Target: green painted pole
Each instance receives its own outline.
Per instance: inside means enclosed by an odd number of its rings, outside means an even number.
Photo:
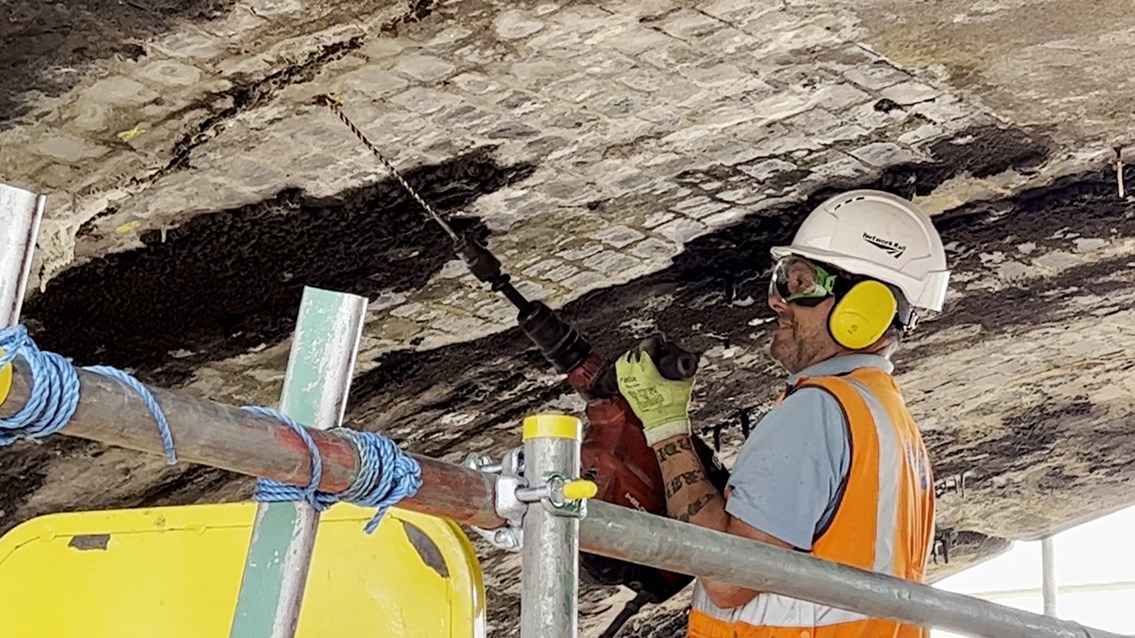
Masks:
[[[322,430],[339,426],[343,418],[366,308],[366,298],[305,287],[295,330],[279,409],[300,424]],[[296,631],[320,513],[302,501],[290,503],[259,503],[230,634],[230,638],[292,638]]]

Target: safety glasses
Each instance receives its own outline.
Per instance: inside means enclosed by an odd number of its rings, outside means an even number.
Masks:
[[[789,256],[777,261],[770,277],[769,288],[769,296],[785,302],[806,306],[815,306],[834,293],[836,278],[821,266],[801,257]]]

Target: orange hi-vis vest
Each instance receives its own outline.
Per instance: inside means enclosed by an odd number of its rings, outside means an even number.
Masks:
[[[843,375],[800,379],[789,392],[804,387],[818,387],[831,393],[843,407],[849,427],[851,456],[846,485],[831,522],[814,543],[811,553],[816,557],[921,583],[934,533],[934,491],[929,460],[919,430],[910,416],[893,376],[878,368],[864,367]],[[928,629],[770,593],[760,593],[745,605],[730,609],[717,608],[698,583],[695,587],[688,631],[689,638],[926,638]]]

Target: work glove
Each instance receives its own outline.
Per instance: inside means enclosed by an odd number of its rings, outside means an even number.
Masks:
[[[661,352],[663,345],[656,336],[642,341],[639,346],[627,352],[616,361],[616,377],[620,392],[641,422],[647,443],[651,445],[674,436],[691,434],[688,410],[694,381],[692,377],[680,380],[670,380],[661,375],[651,354]]]

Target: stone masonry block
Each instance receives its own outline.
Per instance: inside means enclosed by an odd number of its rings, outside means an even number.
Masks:
[[[582,271],[560,282],[563,287],[574,292],[584,292],[607,283],[607,279],[600,274],[592,271]]]
[[[196,67],[169,60],[158,60],[144,67],[141,72],[142,76],[151,81],[169,86],[181,87],[194,85],[201,78],[201,71]]]
[[[563,64],[555,60],[539,59],[531,59],[513,63],[510,68],[511,74],[527,86],[535,87],[544,85],[554,79],[562,77],[563,71]]]
[[[100,157],[108,152],[108,148],[88,143],[77,137],[64,134],[59,134],[46,137],[36,145],[36,150],[45,155],[66,162],[78,162],[82,160]]]
[[[697,49],[685,44],[680,40],[672,39],[668,45],[652,48],[637,55],[638,58],[654,66],[669,72],[681,66],[695,63],[701,59],[704,54]]]
[[[601,94],[591,100],[589,104],[591,108],[608,118],[620,118],[629,117],[641,111],[645,102],[645,97],[631,90],[619,93],[611,93]]]
[[[744,218],[750,212],[746,209],[741,207],[731,207],[723,211],[710,216],[702,220],[709,228],[719,228]]]
[[[501,95],[505,85],[492,78],[481,73],[473,71],[469,71],[451,78],[450,82],[463,91],[472,95],[481,96],[486,96]]]
[[[388,38],[384,37],[371,39],[360,51],[371,60],[379,60],[391,58],[396,56],[405,49],[413,44],[411,41],[401,38]]]
[[[564,281],[568,277],[573,275],[579,271],[576,267],[569,264],[561,264],[561,265],[548,271],[542,275],[542,278],[546,280],[559,283]]]
[[[878,91],[910,79],[909,75],[882,60],[878,60],[870,64],[851,66],[843,71],[843,76],[852,82],[869,90]]]
[[[448,77],[456,68],[454,64],[435,56],[419,54],[413,54],[401,58],[395,66],[396,70],[419,81],[426,83],[433,83]]]
[[[659,48],[663,48],[675,44],[677,40],[663,33],[644,27],[635,26],[601,43],[627,55],[634,56]]]
[[[525,277],[531,278],[540,277],[547,271],[552,269],[563,263],[561,261],[554,259],[544,259],[525,269],[520,273]]]
[[[596,96],[603,95],[608,89],[606,83],[599,79],[583,74],[577,74],[548,85],[543,89],[549,94],[571,103],[579,103],[590,100]]]
[[[577,34],[557,29],[543,31],[528,40],[524,46],[538,53],[541,57],[555,59],[574,58],[591,49]]]
[[[915,160],[917,156],[908,149],[889,142],[875,142],[851,151],[851,155],[871,165],[882,167]]]
[[[699,219],[729,207],[728,204],[716,201],[707,196],[699,195],[685,200],[671,207],[671,209],[684,215],[695,219]]]
[[[462,101],[459,97],[445,92],[423,87],[412,87],[390,98],[389,101],[401,106],[409,111],[421,114],[430,114],[447,107],[453,107]]]
[[[847,83],[838,84],[830,84],[816,90],[813,96],[814,103],[832,112],[838,112],[872,100],[871,95]]]
[[[701,223],[692,219],[682,218],[677,218],[655,229],[655,232],[673,241],[683,243],[693,239],[705,231],[706,227]]]
[[[796,169],[798,167],[794,164],[780,159],[770,159],[753,164],[738,166],[738,169],[761,182],[767,181],[778,174]]]
[[[612,275],[627,271],[638,265],[638,260],[630,256],[618,252],[612,251],[604,250],[583,261],[583,265],[588,268],[605,274]]]
[[[944,130],[939,126],[932,124],[925,124],[903,134],[896,139],[899,143],[907,145],[913,145],[941,136],[945,134]]]
[[[105,103],[127,106],[137,106],[150,102],[158,97],[158,93],[133,79],[121,76],[114,76],[99,80],[83,93],[93,100]]]
[[[746,78],[753,77],[751,73],[733,64],[716,59],[710,58],[687,66],[679,67],[678,73],[694,82],[698,86],[706,88],[719,87],[737,83]]]
[[[550,22],[556,25],[559,30],[581,35],[589,34],[604,28],[612,22],[612,14],[597,7],[584,4],[576,6],[568,6],[557,12],[549,18]]]
[[[398,92],[404,89],[409,85],[409,81],[387,70],[374,66],[366,66],[341,75],[332,85],[336,92],[345,92],[349,91],[372,97],[384,97]]]
[[[580,261],[597,253],[602,250],[602,246],[595,244],[589,244],[578,248],[574,248],[557,253],[557,257],[565,261]]]
[[[638,231],[623,225],[613,225],[596,233],[594,237],[611,246],[620,249],[645,237],[645,235]]]
[[[606,78],[617,79],[621,76],[634,74],[632,70],[637,66],[637,60],[616,51],[604,50],[599,50],[583,56],[574,61],[585,73]]]
[[[770,6],[757,6],[750,0],[711,0],[701,3],[698,7],[702,12],[724,21],[731,22],[738,22],[746,18],[751,19],[754,15],[770,11]],[[767,5],[772,3],[758,3]]]
[[[761,45],[760,39],[729,26],[726,26],[699,39],[700,46],[719,55],[730,56],[739,55],[757,48]]]
[[[434,122],[443,128],[459,127],[467,129],[480,131],[497,126],[498,116],[478,108],[472,104],[461,103],[456,106],[448,109],[434,117]]]
[[[439,48],[453,45],[464,40],[475,32],[471,29],[461,25],[455,25],[444,29],[429,40],[426,44],[428,47]]]
[[[630,252],[635,256],[645,260],[654,261],[669,259],[682,252],[682,245],[678,243],[667,242],[656,238],[648,238],[632,248]]]
[[[828,150],[812,158],[816,165],[810,170],[817,181],[824,181],[835,178],[852,179],[862,177],[870,173],[871,169],[855,158],[835,150]]]
[[[910,111],[916,114],[921,115],[936,123],[942,124],[963,118],[972,114],[972,110],[966,108],[960,100],[953,96],[942,96],[936,99],[913,106]]]
[[[766,199],[767,195],[759,184],[749,183],[741,185],[737,188],[717,193],[716,197],[721,200],[740,205],[748,205]]]
[[[649,214],[642,225],[645,228],[650,229],[661,225],[675,218],[675,213],[664,211]]]
[[[545,24],[526,13],[518,10],[506,10],[498,15],[493,22],[493,27],[496,34],[501,40],[513,40],[527,37],[545,28]]]
[[[660,24],[660,29],[671,36],[688,41],[707,35],[722,28],[726,25],[720,21],[699,11],[688,9],[681,9],[666,17]]]
[[[880,94],[883,98],[889,99],[900,105],[906,106],[928,101],[938,96],[941,92],[930,86],[916,82],[906,82],[889,87],[881,91]]]

